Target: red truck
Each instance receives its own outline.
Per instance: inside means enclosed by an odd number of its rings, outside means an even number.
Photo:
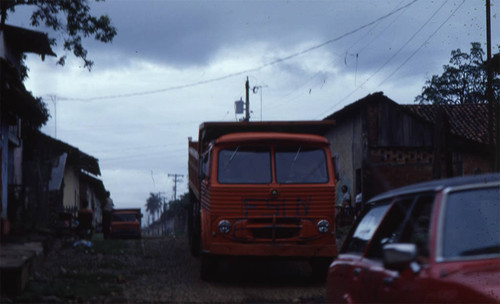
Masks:
[[[189,140],[189,180],[190,210],[188,218],[188,231],[191,254],[201,257],[201,279],[208,280],[213,278],[218,261],[228,256],[252,256],[309,259],[314,276],[325,274],[329,264],[337,254],[335,227],[335,181],[329,143],[323,135],[334,125],[332,121],[275,121],[271,122],[206,122],[200,125],[198,141]]]
[[[110,231],[112,238],[141,238],[141,224],[142,214],[140,208],[129,208],[127,209],[113,209],[112,216]]]

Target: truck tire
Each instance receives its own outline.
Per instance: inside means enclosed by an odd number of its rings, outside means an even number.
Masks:
[[[200,256],[201,256],[200,276],[201,280],[206,281],[212,281],[214,278],[216,273],[218,261],[216,257],[208,253],[201,252]]]
[[[317,257],[310,260],[310,264],[312,272],[312,278],[316,281],[322,282],[325,281],[329,267],[332,261],[332,259],[331,258],[323,257]]]

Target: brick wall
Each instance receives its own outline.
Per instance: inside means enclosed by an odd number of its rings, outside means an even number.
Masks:
[[[420,182],[432,180],[434,154],[431,148],[398,148],[394,147],[388,148],[376,148],[372,147],[369,152],[370,164],[368,165],[366,177],[369,186],[365,190],[367,198],[372,197],[377,194],[399,187]],[[475,174],[488,172],[488,162],[485,156],[469,152],[454,152],[452,155],[452,172],[453,176],[471,175]],[[444,166],[444,159],[442,159],[442,172],[446,172]]]

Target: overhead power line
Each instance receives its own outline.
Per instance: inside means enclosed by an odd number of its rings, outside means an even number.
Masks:
[[[384,68],[388,63],[394,59],[397,54],[399,54],[406,45],[431,21],[443,7],[449,0],[446,0],[427,20],[403,45],[398,51],[394,54],[383,64],[371,75],[362,83],[358,86],[352,91],[321,114],[316,117],[322,116],[326,113],[331,111],[337,106],[355,93]],[[383,81],[378,85],[380,86],[410,60],[447,22],[453,17],[460,7],[464,4],[465,0],[463,0],[461,4],[457,6],[457,7],[435,31],[421,44],[419,48],[412,53],[408,58]]]
[[[378,85],[381,85],[396,73],[402,67],[415,55],[423,48],[423,46],[427,44],[430,39],[432,39],[435,34],[450,20],[465,2],[465,0],[463,0],[457,7],[448,17],[443,23],[441,23],[439,27],[421,44],[411,55],[388,76]]]
[[[123,98],[148,95],[183,89],[211,83],[246,74],[259,71],[264,68],[278,64],[300,56],[340,40],[355,33],[381,21],[409,7],[419,0],[414,0],[409,3],[390,12],[374,20],[355,29],[345,33],[339,36],[287,56],[279,58],[254,68],[252,68],[233,73],[227,74],[226,75],[192,83],[168,87],[160,89],[129,93],[125,94],[119,94],[99,96],[87,98],[58,97],[61,100],[92,101],[110,99]]]

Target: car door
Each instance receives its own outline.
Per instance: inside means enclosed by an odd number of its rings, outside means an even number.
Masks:
[[[395,203],[371,242],[366,255],[373,264],[367,272],[375,289],[373,296],[370,300],[378,302],[425,302],[426,294],[425,290],[429,290],[429,285],[433,285],[428,265],[429,261],[429,236],[431,217],[434,200],[434,194],[419,194],[398,199]],[[403,265],[399,270],[395,267],[387,267],[382,260],[383,248],[384,244],[414,244],[416,248],[416,259],[409,264]]]
[[[370,286],[369,277],[364,276],[363,269],[370,267],[365,263],[369,262],[364,259],[363,255],[369,242],[382,219],[385,215],[390,206],[390,201],[386,201],[371,207],[353,229],[345,241],[338,258],[333,264],[329,272],[328,285],[328,300],[334,302],[359,302],[365,299],[365,290],[366,286]]]
[[[362,257],[352,269],[353,281],[354,282],[352,299],[356,302],[375,302],[377,298],[378,288],[382,283],[384,276],[384,269],[382,259],[382,248],[383,244],[392,242],[396,235],[398,228],[404,220],[406,212],[410,204],[405,200],[398,198],[392,198],[386,202],[390,203],[382,219],[371,233],[371,237],[366,246]]]

